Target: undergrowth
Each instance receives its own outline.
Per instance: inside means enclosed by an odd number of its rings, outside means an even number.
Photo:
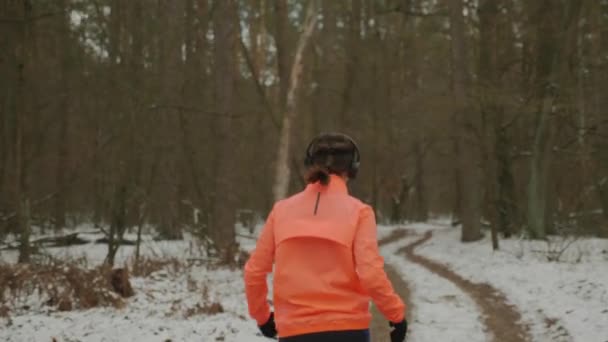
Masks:
[[[6,264],[0,264],[0,307],[15,307],[25,310],[30,309],[28,303],[25,299],[32,296],[36,296],[46,305],[61,311],[68,311],[76,309],[86,309],[96,307],[114,307],[119,308],[125,305],[122,297],[114,291],[111,281],[112,269],[105,266],[88,269],[81,266],[74,262],[67,262],[55,260],[51,262],[43,263],[21,264],[12,265]]]

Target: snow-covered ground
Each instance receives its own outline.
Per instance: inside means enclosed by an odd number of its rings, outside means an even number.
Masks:
[[[82,311],[60,312],[53,312],[42,306],[13,316],[9,325],[3,326],[0,330],[0,341],[51,341],[52,337],[59,341],[226,341],[253,342],[266,340],[259,336],[255,324],[246,318],[246,308],[240,271],[217,270],[212,271],[196,266],[183,274],[174,275],[161,271],[146,279],[138,278],[131,279],[137,295],[130,299],[124,309],[101,308]],[[199,314],[195,312],[200,308],[215,302],[221,303],[224,313],[214,314]],[[207,288],[209,293],[205,296],[203,288]]]
[[[73,229],[68,229],[62,230],[49,234],[36,234],[33,240],[48,237],[71,234],[77,232],[79,237],[92,242],[88,244],[78,245],[67,248],[44,248],[44,253],[63,260],[69,260],[82,259],[87,261],[92,267],[101,264],[104,260],[107,253],[107,244],[97,244],[93,242],[105,237],[94,225],[85,224]],[[190,234],[184,233],[184,239],[171,241],[154,241],[155,234],[142,234],[141,255],[156,258],[181,258],[185,259],[194,256],[200,256],[202,252]],[[125,245],[120,247],[116,255],[115,260],[115,265],[122,265],[135,255],[135,246]],[[0,252],[0,260],[9,263],[13,263],[17,261],[18,253],[16,250],[5,250]],[[124,240],[136,241],[137,237],[136,232],[124,234]],[[17,238],[9,236],[6,242],[11,242],[16,244]]]
[[[428,243],[419,247],[417,253],[450,266],[457,273],[476,282],[488,282],[503,292],[522,314],[524,322],[529,324],[535,342],[555,341],[608,342],[608,240],[594,239],[580,239],[564,253],[562,262],[548,262],[544,253],[547,249],[546,243],[511,240],[501,241],[501,251],[492,253],[488,239],[475,243],[463,244],[459,243],[459,231],[443,222],[427,224],[406,225],[417,233],[383,246],[381,250],[385,259],[410,285],[413,308],[410,317],[410,342],[445,341],[467,341],[480,342],[489,340],[478,309],[472,299],[450,282],[407,260],[402,254],[394,254],[398,249],[417,239],[426,231],[433,230],[434,236]],[[0,319],[0,341],[51,341],[53,337],[58,341],[211,341],[244,342],[268,341],[259,335],[255,323],[248,317],[241,270],[215,269],[200,265],[183,268],[178,271],[161,270],[145,278],[132,277],[131,281],[136,293],[122,309],[104,308],[59,312],[44,305],[45,298],[32,297],[27,300],[28,308],[18,305],[12,308],[9,319]],[[156,242],[148,235],[142,247],[142,255],[159,258],[196,259],[201,253],[188,235],[184,241]],[[86,258],[91,267],[102,263],[106,250],[106,245],[91,244],[66,248],[47,249],[48,253],[60,258]],[[127,263],[135,251],[132,246],[122,246],[117,257],[117,265]],[[0,255],[1,262],[15,262],[16,252],[4,250]],[[255,246],[255,238],[239,237],[243,249],[250,250]],[[396,226],[379,226],[378,239],[389,236]],[[224,310],[220,313],[205,313],[203,308],[219,302]],[[90,226],[80,229],[90,231]]]
[[[460,230],[441,225],[415,225],[408,228],[420,231],[434,230],[434,238],[417,249],[416,253],[449,266],[453,271],[476,282],[487,282],[503,292],[510,301],[519,309],[525,322],[531,324],[531,332],[535,341],[547,341],[604,342],[608,341],[608,239],[578,239],[563,254],[560,262],[548,262],[547,252],[561,246],[565,246],[568,241],[554,241],[550,248],[546,242],[514,239],[501,240],[501,251],[492,252],[489,237],[477,242],[464,244],[459,242]]]
[[[16,305],[11,308],[10,319],[0,319],[0,341],[14,342],[29,341],[51,341],[54,337],[58,342],[71,341],[89,341],[93,342],[112,341],[218,341],[248,342],[267,341],[258,332],[255,322],[248,317],[241,270],[214,269],[204,266],[192,266],[175,271],[170,269],[158,271],[146,278],[132,277],[131,282],[136,295],[128,299],[123,309],[105,308],[59,312],[45,305],[47,298],[34,295],[21,300],[15,300]],[[185,261],[189,258],[195,258],[201,254],[189,235],[182,241],[153,241],[151,236],[146,236],[142,248],[142,255],[159,258],[177,258]],[[86,258],[90,266],[96,266],[104,260],[107,246],[98,244],[88,244],[66,248],[48,248],[46,252],[56,257],[65,259]],[[134,253],[133,246],[122,246],[117,256],[117,265],[127,263]],[[3,251],[0,255],[0,262],[12,262],[16,261],[16,251]],[[204,313],[215,303],[220,303],[223,309],[221,313]],[[242,239],[242,245],[249,249],[254,246],[255,239]],[[85,233],[86,239],[101,237]],[[80,227],[78,231],[91,231],[86,227]],[[21,303],[27,302],[26,310]],[[127,235],[130,240],[136,237]]]
[[[382,253],[386,263],[391,265],[407,282],[410,290],[414,308],[408,314],[410,329],[409,342],[443,341],[448,342],[481,342],[488,341],[488,337],[481,322],[480,313],[473,300],[453,284],[421,266],[406,260],[402,254],[397,255],[396,251],[401,247],[415,241],[419,237],[413,236],[387,245],[382,248]]]

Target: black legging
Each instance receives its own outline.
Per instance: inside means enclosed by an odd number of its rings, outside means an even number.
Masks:
[[[369,330],[349,330],[347,331],[332,331],[315,333],[293,336],[279,339],[279,342],[370,342],[370,335]]]

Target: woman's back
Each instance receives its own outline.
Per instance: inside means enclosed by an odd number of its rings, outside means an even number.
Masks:
[[[274,209],[274,228],[276,249],[274,279],[274,301],[276,309],[277,325],[280,331],[291,335],[314,331],[323,330],[363,329],[367,327],[371,318],[368,308],[370,298],[362,287],[356,272],[355,261],[353,257],[353,246],[359,219],[359,213],[366,207],[361,202],[349,196],[345,186],[340,180],[334,180],[327,188],[316,184],[310,185],[301,193],[277,204]],[[329,327],[327,322],[333,322]]]
[[[318,183],[311,184],[302,192],[290,198],[277,203],[268,218],[255,250],[245,268],[247,298],[258,298],[257,303],[250,303],[250,312],[255,319],[263,323],[270,311],[259,298],[265,298],[265,277],[275,262],[274,289],[274,299],[277,326],[280,336],[293,336],[312,332],[367,329],[370,323],[369,302],[371,298],[390,321],[403,320],[404,304],[395,293],[383,270],[383,258],[378,254],[375,219],[371,208],[348,195],[345,181],[333,174],[328,186],[323,186]]]

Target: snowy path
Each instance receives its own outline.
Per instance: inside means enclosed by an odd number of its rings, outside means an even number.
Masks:
[[[412,306],[407,314],[410,325],[408,336],[408,342],[444,341],[449,342],[483,342],[488,341],[488,336],[485,331],[480,312],[472,299],[464,292],[451,282],[435,274],[424,267],[405,259],[403,255],[397,255],[397,251],[405,245],[412,243],[418,238],[408,237],[396,242],[385,245],[382,249],[382,253],[388,265],[394,269],[396,274],[407,281],[411,295]],[[373,341],[387,341],[384,336],[373,337]],[[376,319],[383,322],[382,316]]]
[[[408,313],[413,311],[413,305],[411,301],[411,293],[410,286],[402,276],[397,272],[395,268],[388,264],[385,264],[385,270],[395,290],[406,304]],[[386,321],[375,305],[372,305],[372,309],[373,319],[370,328],[373,341],[383,342],[390,341],[390,330]],[[379,244],[381,248],[405,236],[407,232],[402,230],[393,230],[385,237],[380,240]]]
[[[547,247],[543,241],[501,240],[501,251],[491,251],[489,237],[479,242],[463,244],[459,242],[459,229],[436,224],[411,224],[404,229],[393,226],[380,226],[378,232],[387,272],[397,290],[409,303],[408,319],[410,323],[408,342],[440,341],[445,342],[527,341],[542,342],[608,342],[608,239],[581,238],[565,255],[562,262],[548,262],[543,252]],[[40,295],[23,293],[11,299],[8,316],[0,317],[0,342],[49,341],[54,337],[59,342],[73,341],[98,342],[131,341],[185,341],[261,342],[270,340],[261,337],[254,322],[248,317],[241,271],[212,268],[201,265],[174,270],[170,268],[153,273],[148,277],[131,279],[137,296],[129,299],[123,309],[103,308],[62,312],[45,304],[49,298]],[[155,242],[150,240],[144,250],[151,257],[163,256],[184,259],[195,256],[191,241]],[[92,264],[104,258],[105,246],[92,244],[73,248],[60,248],[50,251],[58,257],[68,259],[84,257]],[[386,320],[376,314],[372,327],[373,341],[387,342],[389,329]],[[224,312],[214,314],[199,312],[200,306],[220,302]],[[241,246],[248,251],[254,247],[256,239],[243,239]],[[133,252],[128,248],[123,248],[120,263],[124,263]],[[409,244],[414,260],[402,253]],[[518,319],[517,312],[521,313],[520,334],[515,333]],[[13,260],[6,254],[0,254],[0,262]],[[423,243],[421,239],[431,230],[434,235]],[[522,339],[509,340],[507,336],[518,336]],[[499,322],[488,322],[489,317],[495,318]],[[497,301],[504,309],[494,307]]]
[[[385,239],[393,233],[392,242],[381,249],[388,265],[397,269],[408,283],[415,308],[409,312],[411,341],[443,340],[464,341],[608,342],[608,267],[608,239],[578,238],[569,250],[565,252],[559,262],[547,260],[549,249],[560,245],[560,238],[555,238],[554,245],[549,245],[544,241],[531,241],[515,239],[501,240],[501,250],[491,251],[489,236],[480,241],[466,244],[460,243],[460,230],[441,223],[409,225],[405,228],[386,227],[382,235]],[[461,307],[457,308],[446,305],[445,299],[452,296],[444,286],[446,282],[452,285]],[[470,328],[472,319],[477,326],[477,332],[461,333],[461,328]],[[468,319],[456,310],[467,312]],[[409,233],[395,234],[400,229]],[[486,331],[485,337],[478,332]],[[431,304],[437,304],[434,309]]]
[[[476,283],[488,283],[502,292],[509,301],[518,308],[535,342],[608,342],[608,241],[604,239],[582,238],[577,241],[564,254],[561,262],[548,262],[546,253],[549,246],[543,241],[528,241],[515,239],[501,240],[501,250],[491,251],[489,237],[477,242],[464,244],[458,242],[460,231],[456,229],[442,229],[436,226],[432,240],[416,249],[417,254],[445,265],[465,278]]]
[[[505,296],[499,291],[487,283],[474,283],[464,278],[451,270],[444,265],[416,254],[414,249],[432,239],[432,232],[429,231],[419,240],[414,243],[407,246],[399,251],[405,253],[409,260],[421,265],[436,274],[451,282],[457,286],[474,300],[477,305],[483,312],[483,321],[486,327],[492,335],[492,340],[496,342],[526,342],[531,341],[527,327],[521,324],[521,315],[515,307],[509,304]]]

